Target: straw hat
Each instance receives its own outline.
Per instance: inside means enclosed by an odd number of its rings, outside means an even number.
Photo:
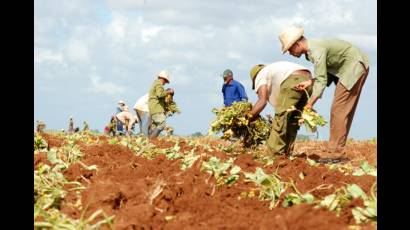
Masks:
[[[125,101],[124,100],[120,100],[119,99],[118,104],[125,104]]]
[[[263,64],[258,64],[254,66],[250,71],[250,76],[252,83],[252,89],[255,89],[255,84],[254,80],[259,72],[266,66]]]
[[[280,41],[282,45],[282,50],[283,54],[287,52],[290,47],[299,39],[303,36],[304,32],[304,31],[303,27],[289,27],[280,33],[279,38]]]
[[[170,81],[170,76],[168,72],[164,70],[162,70],[158,75],[158,77],[160,77],[167,80],[169,83]]]

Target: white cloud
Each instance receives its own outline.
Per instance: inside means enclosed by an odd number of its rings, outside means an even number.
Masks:
[[[113,9],[125,9],[129,8],[140,7],[144,5],[148,0],[107,0],[108,6],[112,8]]]
[[[90,54],[89,53],[88,47],[82,41],[75,39],[76,40],[69,41],[69,42],[65,50],[67,55],[68,59],[74,62],[81,63],[87,62],[89,59]]]
[[[45,49],[37,48],[34,52],[34,59],[35,63],[52,62],[56,62],[62,64],[63,62],[63,56],[61,52],[57,52],[49,49]]]
[[[152,39],[158,35],[158,33],[163,29],[160,27],[150,27],[146,28],[143,28],[141,32],[142,36],[141,38],[144,43],[147,43]]]
[[[376,50],[377,48],[377,35],[354,34],[353,34],[339,34],[337,37],[345,40],[348,41],[354,45],[359,46],[357,47],[365,49],[370,50]]]
[[[110,23],[108,24],[106,28],[106,32],[111,39],[115,42],[119,42],[123,41],[126,35],[128,18],[123,15],[116,13],[115,12],[112,16],[112,19]]]
[[[228,51],[230,52],[227,52],[226,56],[229,58],[233,59],[237,59],[239,60],[241,59],[241,55],[239,53],[232,51]]]
[[[112,96],[113,95],[117,95],[123,93],[125,89],[124,87],[111,82],[103,82],[101,81],[101,77],[94,75],[93,75],[90,77],[91,81],[91,87],[87,88],[86,89],[87,92],[89,92],[97,94],[104,94]]]

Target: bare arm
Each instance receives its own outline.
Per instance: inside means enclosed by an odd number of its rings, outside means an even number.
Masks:
[[[268,99],[268,90],[266,85],[262,85],[258,90],[257,92],[258,96],[258,100],[253,107],[250,113],[254,117],[260,114],[260,113],[265,107],[267,103]]]

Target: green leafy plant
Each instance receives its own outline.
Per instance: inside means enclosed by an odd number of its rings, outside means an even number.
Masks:
[[[40,134],[36,133],[34,137],[34,148],[35,152],[37,150],[47,150],[48,146],[48,145],[45,139],[43,139],[43,138]]]
[[[264,172],[262,168],[258,167],[254,173],[244,173],[246,182],[251,182],[255,183],[258,187],[259,193],[259,200],[269,200],[270,202],[269,209],[272,209],[278,205],[280,195],[286,190],[287,184],[281,181],[279,175],[273,173],[269,175]]]
[[[360,164],[360,168],[356,169],[353,173],[354,176],[358,176],[367,175],[377,176],[377,169],[369,164],[368,163],[367,161],[363,160],[362,160]]]
[[[177,105],[177,103],[173,100],[173,96],[170,94],[168,94],[165,99],[165,112],[166,116],[171,116],[175,114],[175,113],[179,114],[181,113],[180,109]]]
[[[270,132],[270,125],[265,118],[259,117],[254,121],[250,122],[246,117],[246,113],[250,111],[252,107],[252,104],[248,102],[235,102],[230,106],[219,109],[219,110],[215,108],[211,111],[216,114],[216,118],[211,124],[208,134],[209,135],[215,134],[221,132],[223,133],[222,139],[226,139],[237,138],[242,139],[243,147],[255,147],[260,144],[264,143],[268,137]]]
[[[285,195],[282,205],[284,207],[289,207],[293,205],[298,205],[302,203],[306,203],[311,204],[314,202],[314,196],[308,192],[303,194],[297,189],[295,184],[294,183],[292,179],[291,182],[292,187],[296,193],[289,193]]]
[[[377,201],[376,192],[377,188],[376,183],[374,183],[371,189],[371,196],[369,197],[359,188],[361,191],[356,192],[357,196],[362,198],[364,202],[364,207],[355,207],[352,209],[352,213],[354,217],[357,224],[368,223],[366,222],[373,221],[377,221]]]
[[[213,156],[207,161],[202,162],[201,171],[206,170],[209,174],[214,176],[215,177],[217,186],[219,186],[223,184],[227,184],[229,185],[234,183],[239,177],[238,173],[240,172],[240,167],[238,166],[233,165],[234,158],[229,158],[229,160],[225,162],[221,160],[214,156]],[[231,169],[228,176],[227,171],[230,167]]]
[[[183,156],[183,160],[181,164],[181,170],[185,170],[192,167],[192,166],[195,162],[200,156],[201,155],[196,155],[193,150],[194,150],[193,148],[190,153]]]

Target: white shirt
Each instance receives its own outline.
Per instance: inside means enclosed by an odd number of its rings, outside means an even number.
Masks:
[[[135,122],[139,122],[137,117],[134,117],[131,112],[127,111],[123,111],[123,112],[116,114],[117,119],[121,121],[121,122],[125,124],[127,119],[129,123],[126,131],[131,131],[132,126]]]
[[[141,111],[148,112],[149,112],[148,102],[149,94],[145,94],[145,95],[139,98],[133,108]]]
[[[280,61],[268,65],[263,68],[258,74],[255,79],[255,92],[257,92],[259,88],[263,85],[267,85],[269,97],[268,101],[272,106],[276,108],[278,98],[280,91],[280,87],[283,81],[289,77],[292,73],[298,70],[308,70],[310,73],[309,69],[301,65],[296,64],[291,62],[284,61]]]

